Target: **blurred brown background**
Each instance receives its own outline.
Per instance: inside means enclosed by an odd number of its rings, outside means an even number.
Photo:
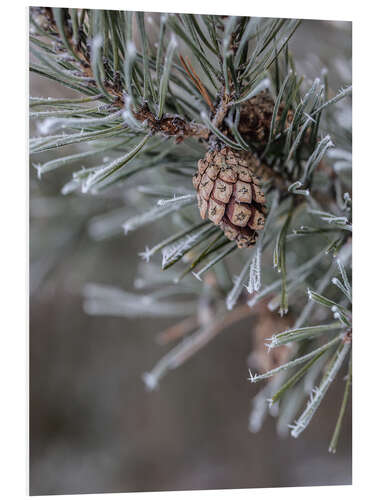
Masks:
[[[336,420],[342,393],[342,382],[339,390],[331,389],[310,426],[297,441],[289,437],[282,439],[277,436],[273,419],[269,417],[259,434],[250,434],[247,428],[251,400],[260,388],[247,382],[246,359],[252,348],[252,325],[246,320],[226,330],[187,363],[163,379],[159,390],[151,393],[146,391],[141,378],[169,348],[158,345],[154,336],[175,320],[89,317],[82,311],[82,286],[89,281],[109,284],[131,289],[140,252],[147,242],[144,234],[136,231],[126,238],[122,235],[100,242],[93,242],[87,231],[87,223],[94,215],[122,205],[122,200],[99,200],[87,197],[62,197],[59,193],[62,184],[70,179],[71,169],[49,174],[38,181],[35,170],[31,168],[30,183],[30,494],[47,494],[235,488],[351,484],[351,416],[346,416],[337,455],[328,455],[327,448]],[[323,64],[333,71],[333,89],[351,80],[351,24],[305,21],[299,29],[291,46],[300,70],[310,77],[319,76]],[[64,88],[31,75],[30,95],[63,97],[67,93]]]

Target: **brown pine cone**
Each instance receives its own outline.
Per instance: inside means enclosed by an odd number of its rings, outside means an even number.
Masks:
[[[241,109],[240,120],[238,128],[241,134],[247,142],[253,142],[261,146],[265,146],[269,138],[272,116],[275,104],[271,92],[264,90],[241,105]],[[291,122],[293,118],[293,114],[291,110],[289,110],[286,120],[287,127]],[[277,121],[280,117],[285,107],[283,103],[281,103],[278,110],[277,117]]]
[[[193,184],[198,193],[197,197],[200,214],[204,220],[207,216],[214,224],[219,225],[229,240],[235,240],[239,248],[248,247],[255,244],[258,230],[263,230],[266,212],[264,195],[260,187],[260,178],[253,173],[259,168],[259,159],[254,155],[242,155],[226,147],[220,151],[208,151],[202,159],[198,161],[198,171],[193,178]]]

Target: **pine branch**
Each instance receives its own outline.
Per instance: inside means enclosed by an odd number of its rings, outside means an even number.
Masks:
[[[298,73],[287,44],[297,29],[304,29],[299,20],[164,14],[156,16],[157,47],[151,37],[142,13],[51,8],[31,8],[31,71],[79,93],[79,97],[62,99],[35,97],[30,99],[31,116],[40,135],[29,140],[32,163],[39,177],[58,169],[79,165],[62,189],[64,195],[83,193],[116,199],[120,191],[127,205],[96,216],[89,223],[89,234],[96,240],[159,223],[160,236],[139,255],[148,262],[141,266],[134,286],[152,291],[140,294],[98,285],[86,287],[85,310],[90,314],[169,316],[189,316],[160,338],[171,340],[188,335],[145,376],[146,384],[153,389],[167,371],[178,366],[204,346],[225,326],[253,312],[251,308],[263,298],[268,315],[277,309],[287,317],[283,332],[265,335],[272,359],[282,352],[278,365],[250,377],[252,382],[271,379],[256,397],[249,425],[252,430],[258,429],[266,414],[281,409],[278,427],[284,430],[303,404],[304,392],[324,370],[323,362],[338,343],[338,349],[322,381],[291,431],[297,437],[307,426],[351,348],[352,300],[350,263],[352,226],[350,129],[338,125],[337,105],[350,111],[351,86],[346,84],[335,94],[329,90],[327,73],[309,83]],[[330,448],[335,449],[348,398],[348,383]],[[232,220],[235,208],[246,225],[238,227]],[[246,202],[237,200],[241,184],[248,197]],[[230,200],[218,202],[216,197],[228,189]],[[214,201],[225,215],[207,209]],[[69,152],[55,153],[68,146],[74,147]],[[214,170],[224,168],[223,179]],[[179,293],[182,302],[170,299]],[[200,322],[206,313],[211,321]],[[208,171],[214,179],[202,178]]]

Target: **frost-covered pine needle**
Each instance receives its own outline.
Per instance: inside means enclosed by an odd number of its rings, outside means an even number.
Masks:
[[[216,323],[211,323],[210,325],[202,328],[185,338],[163,357],[159,360],[151,371],[144,374],[142,378],[149,390],[153,390],[158,387],[161,378],[165,376],[167,372],[178,367],[209,342],[216,332]]]
[[[255,433],[259,431],[262,426],[267,413],[271,413],[276,416],[279,406],[275,405],[270,408],[269,405],[269,400],[272,394],[277,391],[284,381],[284,373],[279,373],[277,376],[270,380],[268,384],[264,386],[252,400],[252,409],[249,415],[248,428],[250,432]]]
[[[38,124],[38,130],[41,134],[45,135],[50,133],[50,132],[59,128],[86,128],[98,126],[102,125],[107,123],[116,122],[116,119],[120,117],[123,112],[120,110],[102,117],[98,118],[63,118],[65,117],[59,118],[58,117],[52,118],[48,118],[42,122]]]
[[[324,375],[322,382],[319,386],[312,390],[309,401],[304,411],[294,424],[290,425],[291,431],[291,435],[296,438],[300,435],[310,422],[331,384],[335,378],[344,360],[350,349],[351,345],[348,343],[344,343],[339,348],[335,355],[335,360],[330,368],[328,373]]]
[[[140,152],[150,138],[150,135],[145,135],[138,144],[133,147],[130,151],[128,151],[123,155],[115,159],[108,164],[97,168],[92,174],[88,176],[84,183],[82,185],[82,192],[86,193],[92,190],[105,181],[111,176],[112,176],[125,166],[130,161]]]
[[[303,185],[310,181],[311,176],[314,170],[319,164],[322,159],[328,150],[330,148],[335,147],[329,135],[326,135],[318,144],[306,163],[304,169],[305,169],[303,177],[302,184]]]
[[[316,349],[311,351],[305,355],[288,362],[273,369],[261,374],[254,374],[249,370],[249,380],[253,383],[257,382],[261,380],[269,378],[275,375],[281,371],[287,370],[293,367],[303,363],[307,361],[315,356],[320,353],[326,351],[340,340],[341,336],[337,336],[336,338]]]
[[[281,333],[274,335],[267,340],[271,341],[267,344],[264,344],[270,349],[275,348],[290,342],[299,341],[308,338],[310,338],[321,335],[323,333],[342,328],[341,322],[337,321],[328,324],[322,325],[304,327],[287,330]]]
[[[185,195],[179,196],[174,195],[174,197],[170,199],[162,199],[158,200],[157,205],[161,207],[167,206],[175,203],[179,203],[182,201],[192,201],[196,199],[196,193],[190,193]]]
[[[166,246],[162,250],[162,267],[163,269],[178,258],[182,256],[189,250],[198,242],[200,241],[205,234],[212,231],[212,226],[207,225],[203,227],[200,227],[194,231]]]
[[[203,281],[202,280],[201,276],[218,262],[222,260],[224,256],[226,256],[237,248],[237,244],[233,244],[228,247],[221,252],[204,266],[202,269],[197,272],[192,272],[192,273],[199,281]]]
[[[346,226],[347,226],[349,222],[347,217],[345,216],[336,216],[336,215],[321,211],[312,209],[311,210],[310,208],[309,213],[319,216],[323,221],[329,223],[327,224],[337,225],[344,228]]]
[[[191,199],[185,200],[169,205],[162,207],[156,206],[147,211],[142,214],[137,215],[128,219],[123,225],[123,227],[125,234],[138,228],[150,223],[171,213],[180,209],[184,205],[191,204]]]
[[[130,293],[122,290],[116,287],[99,284],[90,283],[85,285],[84,290],[84,309],[87,314],[94,315],[103,315],[131,317],[168,317],[183,316],[195,313],[196,309],[196,303],[185,301],[178,302],[164,301],[159,300],[151,295],[142,295]]]
[[[253,255],[250,255],[241,272],[240,275],[234,278],[234,286],[228,294],[226,298],[226,306],[228,310],[232,310],[235,305],[236,304],[244,286],[243,282],[246,274],[247,274],[249,267],[253,259]]]
[[[345,314],[338,306],[332,306],[331,310],[333,313],[334,318],[340,321],[342,325],[343,326],[350,327],[351,325],[351,323],[349,315]]]
[[[260,245],[256,249],[255,254],[252,260],[250,268],[249,280],[248,284],[246,288],[249,294],[260,291],[261,285],[261,259],[262,251]]]
[[[140,252],[139,255],[147,262],[149,262],[151,257],[168,245],[169,245],[184,237],[188,236],[190,234],[194,233],[199,230],[202,226],[207,225],[206,220],[194,226],[180,232],[176,234],[174,234],[158,243],[151,248],[146,245],[144,252]]]
[[[351,303],[352,301],[352,289],[345,268],[340,259],[337,259],[337,265],[341,274],[341,275],[343,282],[343,286],[340,281],[341,288],[340,286],[340,288],[346,296]],[[336,283],[335,281],[336,286],[338,286]]]
[[[66,156],[50,160],[43,164],[35,164],[33,165],[37,170],[39,180],[43,174],[64,166],[68,166],[78,161],[83,160],[92,156],[98,155],[105,152],[109,150],[113,150],[123,142],[124,141],[113,143],[108,144],[101,148],[95,149],[94,148],[87,151]]]
[[[347,87],[340,89],[340,91],[331,99],[323,104],[317,109],[314,111],[313,115],[315,115],[322,111],[324,108],[337,102],[345,97],[350,94],[351,94],[352,90],[352,86],[351,85]]]

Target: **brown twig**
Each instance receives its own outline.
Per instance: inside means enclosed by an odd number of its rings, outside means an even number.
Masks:
[[[194,329],[198,324],[198,320],[196,316],[191,316],[159,333],[156,338],[157,342],[163,345],[178,339],[182,337]]]
[[[164,114],[162,118],[158,119],[150,110],[147,104],[144,104],[140,109],[133,112],[136,119],[141,122],[146,122],[147,126],[153,134],[159,133],[168,136],[175,136],[177,142],[181,142],[185,137],[196,137],[204,139],[208,139],[209,135],[209,129],[199,124],[188,122],[179,116],[177,115]]]
[[[171,341],[176,340],[182,337],[193,330],[199,323],[197,316],[191,316],[180,322],[173,325],[157,335],[157,341],[162,344],[165,344]],[[229,326],[254,313],[254,311],[247,306],[247,303],[239,306],[232,311],[227,313],[223,320],[215,322],[210,332],[213,337]]]
[[[212,121],[213,126],[217,128],[219,128],[223,121],[228,111],[230,100],[230,96],[224,91],[218,107],[217,108],[215,115]]]

